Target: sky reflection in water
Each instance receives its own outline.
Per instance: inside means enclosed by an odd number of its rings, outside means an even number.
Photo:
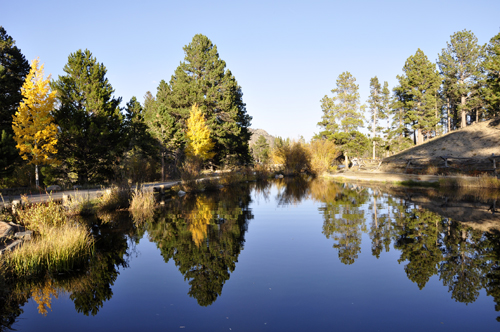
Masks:
[[[157,212],[152,220],[134,220],[130,215],[108,215],[113,222],[101,225],[96,219],[94,230],[97,240],[96,253],[85,268],[73,275],[49,276],[42,280],[18,281],[3,280],[2,324],[21,330],[164,330],[221,331],[300,331],[317,329],[349,331],[370,330],[392,331],[409,330],[493,330],[499,328],[495,306],[500,300],[499,236],[497,232],[486,233],[455,221],[449,215],[460,216],[460,203],[439,203],[447,194],[337,184],[318,180],[297,178],[268,183],[254,183],[225,188],[219,192],[176,199]],[[492,220],[499,217],[483,208],[498,198],[494,195],[483,197],[470,193],[460,198],[468,209],[474,208]]]

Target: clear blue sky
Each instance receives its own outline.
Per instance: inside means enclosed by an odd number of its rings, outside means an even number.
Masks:
[[[168,81],[184,57],[182,48],[198,33],[206,35],[218,48],[219,54],[236,77],[243,91],[248,113],[253,117],[252,127],[264,129],[273,135],[295,138],[302,134],[307,140],[320,129],[315,125],[321,117],[320,99],[334,88],[337,77],[344,71],[350,71],[359,83],[362,102],[368,98],[370,77],[377,76],[382,81],[388,80],[391,89],[407,58],[420,48],[433,62],[453,33],[464,29],[471,30],[483,44],[500,31],[500,1],[233,1],[78,1],[43,1],[3,0],[0,9],[0,23],[15,40],[29,61],[38,56],[45,65],[46,74],[51,73],[54,78],[62,74],[69,54],[79,49],[89,49],[97,59],[107,67],[107,76],[117,95],[123,97],[123,105],[134,95],[141,101],[148,90],[155,94],[160,79]]]

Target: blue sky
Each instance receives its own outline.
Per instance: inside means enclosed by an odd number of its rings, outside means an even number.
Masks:
[[[321,117],[320,99],[332,89],[339,74],[348,70],[358,81],[362,102],[368,98],[370,77],[376,76],[393,87],[406,59],[420,48],[433,62],[453,33],[464,29],[471,30],[482,45],[500,31],[500,1],[243,1],[80,1],[38,1],[8,0],[3,2],[0,11],[0,23],[15,40],[28,60],[38,57],[45,65],[46,74],[51,73],[54,78],[62,74],[69,54],[79,49],[89,49],[97,59],[107,67],[107,76],[117,95],[123,97],[123,105],[134,95],[142,102],[146,90],[155,93],[160,79],[168,80],[184,57],[182,48],[198,33],[204,34],[217,45],[220,57],[225,61],[242,88],[248,112],[253,118],[252,127],[263,129],[276,136],[310,139],[319,129],[316,125]]]

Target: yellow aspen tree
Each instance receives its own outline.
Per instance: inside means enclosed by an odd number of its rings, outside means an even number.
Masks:
[[[35,165],[35,169],[36,185],[39,186],[38,175],[38,165],[53,163],[52,156],[57,153],[56,145],[57,141],[57,127],[50,112],[54,109],[56,91],[51,92],[49,87],[50,75],[44,80],[43,73],[44,64],[40,66],[38,57],[32,61],[30,71],[26,78],[21,90],[23,98],[17,111],[13,117],[13,122],[14,138],[17,144],[16,146],[23,159]]]
[[[214,146],[214,144],[210,137],[210,132],[206,124],[206,121],[197,104],[194,104],[190,112],[190,116],[187,121],[187,130],[186,134],[187,140],[187,145],[185,151],[188,157],[197,157],[203,160],[212,158],[215,154],[212,150]]]

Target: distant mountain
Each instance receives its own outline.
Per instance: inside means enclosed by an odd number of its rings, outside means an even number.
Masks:
[[[257,129],[249,128],[249,130],[252,134],[249,145],[251,147],[255,144],[259,137],[259,136],[263,136],[267,139],[266,140],[270,147],[273,147],[275,137],[267,133],[265,130],[261,129]]]

